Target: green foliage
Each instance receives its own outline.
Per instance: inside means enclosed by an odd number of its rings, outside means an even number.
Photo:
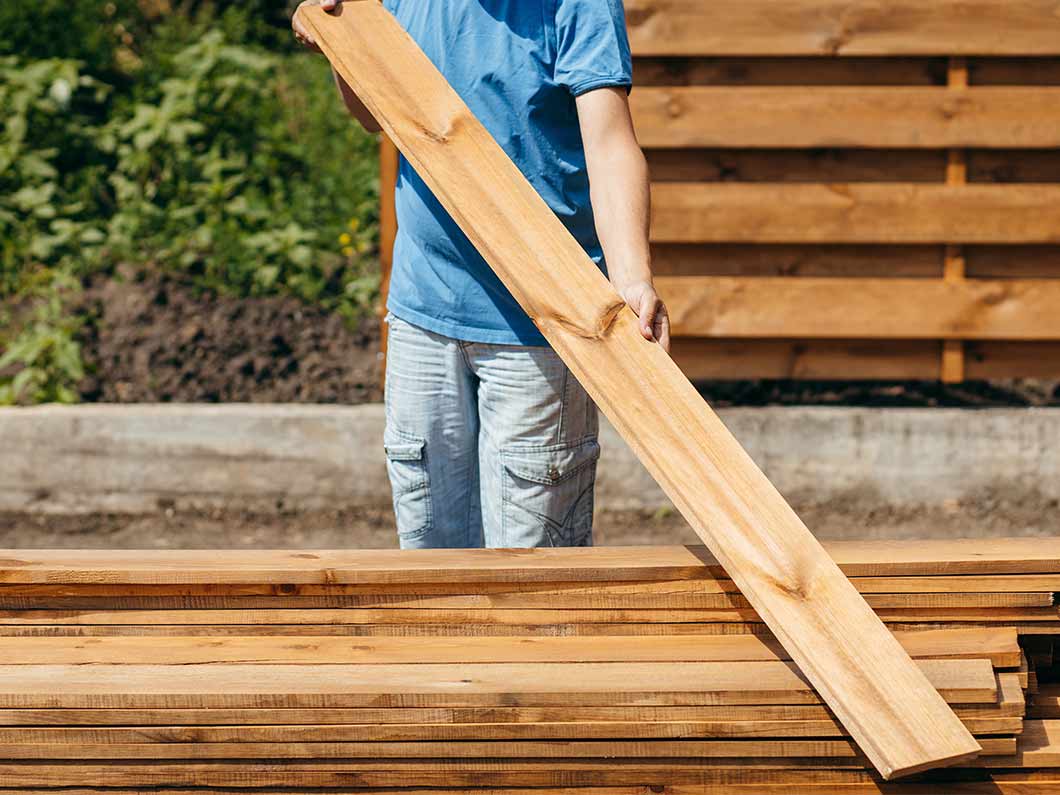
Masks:
[[[107,101],[108,87],[83,74],[74,62],[53,60],[35,61],[23,66],[13,57],[0,58],[0,297],[18,290],[24,273],[30,273],[41,263],[64,267],[75,259],[83,263],[98,262],[99,249],[104,239],[104,228],[98,205],[106,164],[98,151],[95,139],[100,133],[99,123],[92,114]]]
[[[121,72],[123,62],[127,66],[134,60],[133,49],[144,32],[144,20],[140,9],[134,0],[5,0],[0,5],[0,55],[21,55],[37,59],[67,59],[80,61],[91,74],[103,79],[110,79]]]
[[[18,375],[4,383],[4,400],[68,400],[78,352],[72,337],[81,321],[63,319],[65,275],[44,300],[40,274],[68,274],[75,278],[119,267],[178,271],[193,285],[237,296],[292,295],[356,319],[378,299],[376,255],[378,190],[376,144],[342,109],[325,59],[293,48],[286,17],[294,4],[286,0],[223,4],[187,0],[174,10],[166,0],[69,3],[19,0],[0,6],[0,300],[22,307],[29,296],[37,309],[0,320],[0,355],[8,368],[19,364]],[[5,329],[21,319],[22,329]]]
[[[0,357],[0,405],[53,402],[70,403],[77,401],[76,384],[85,376],[76,337],[83,320],[65,310],[67,297],[80,289],[80,283],[66,272],[40,274],[28,297],[31,304],[29,319],[16,337],[5,344],[5,351]]]
[[[116,163],[109,177],[118,210],[110,220],[107,240],[114,257],[127,262],[155,262],[189,272],[205,286],[243,296],[284,292],[354,315],[361,308],[349,285],[361,280],[370,266],[377,194],[374,142],[339,111],[325,62],[300,55],[283,58],[228,45],[215,29],[168,61],[168,75],[108,127],[106,145],[111,146]],[[351,218],[358,221],[358,245],[342,246],[337,240]]]

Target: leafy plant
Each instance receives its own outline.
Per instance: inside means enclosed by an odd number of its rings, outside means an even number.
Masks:
[[[0,405],[53,402],[70,403],[77,401],[76,385],[85,376],[76,336],[82,324],[81,318],[68,312],[66,306],[67,297],[80,289],[79,282],[67,273],[54,273],[33,295],[30,319],[0,357]],[[2,375],[10,370],[12,375]]]
[[[41,274],[64,273],[75,280],[103,270],[160,268],[180,272],[192,285],[235,296],[289,294],[357,320],[378,299],[376,138],[363,132],[342,109],[325,59],[293,49],[285,15],[292,8],[289,0],[257,0],[239,5],[186,0],[173,7],[168,0],[90,0],[83,4],[20,1],[0,9],[0,300],[22,306],[29,297],[38,304]],[[60,322],[63,299],[45,301],[31,317],[21,310],[2,324],[25,323],[18,329],[0,329],[0,355],[8,365],[19,364],[19,382],[7,381],[4,399],[64,399],[75,370],[68,326]]]

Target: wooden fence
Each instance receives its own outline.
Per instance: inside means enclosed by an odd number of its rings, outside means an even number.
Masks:
[[[1016,377],[1060,377],[1060,1],[1039,0],[626,0],[636,83],[631,99],[637,130],[652,172],[652,242],[657,281],[674,320],[674,356],[691,378],[914,379],[954,381]],[[386,269],[395,226],[391,198],[397,154],[383,143],[383,262]]]

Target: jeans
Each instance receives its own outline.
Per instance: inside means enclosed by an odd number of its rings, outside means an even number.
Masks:
[[[591,545],[596,465],[599,455],[597,409],[552,348],[467,342],[432,333],[390,315],[385,394],[386,420],[384,443],[401,548],[552,547]]]

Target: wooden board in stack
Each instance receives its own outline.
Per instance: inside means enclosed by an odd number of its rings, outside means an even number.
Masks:
[[[937,771],[885,784],[702,548],[663,547],[517,551],[193,552],[5,551],[0,573],[0,788],[20,791],[191,788],[206,791],[282,788],[322,791],[528,789],[598,795],[769,792],[1033,793],[1060,790],[1060,680],[1052,655],[1060,618],[1052,604],[1060,585],[1060,541],[1037,540],[831,543],[829,551],[985,749],[973,767]]]

